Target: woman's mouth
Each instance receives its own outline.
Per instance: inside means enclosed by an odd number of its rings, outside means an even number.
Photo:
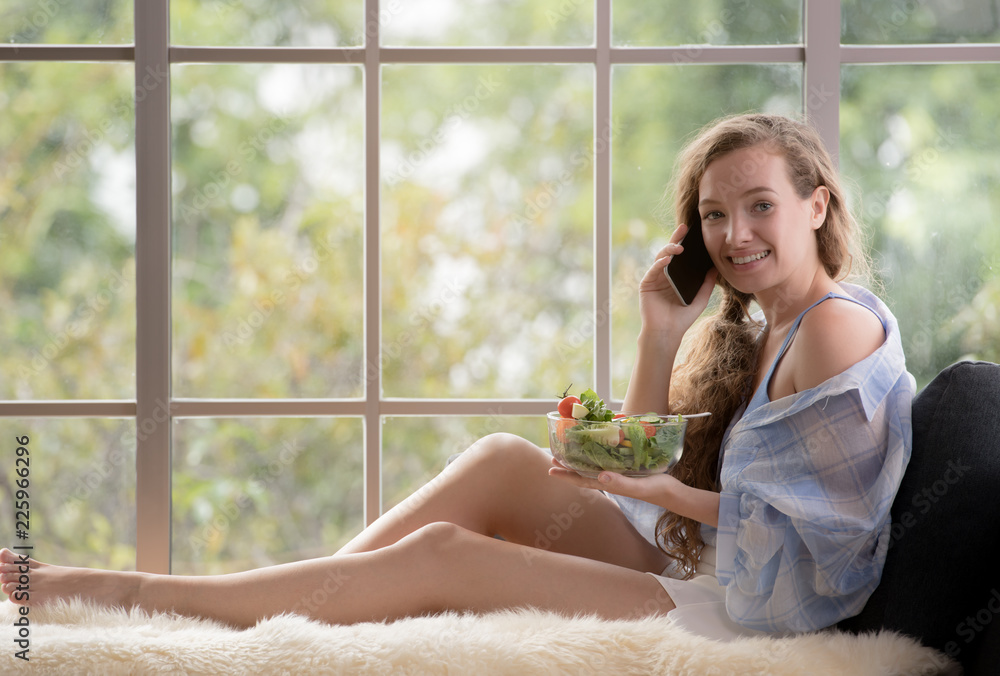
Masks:
[[[767,250],[746,256],[738,257],[734,256],[729,259],[735,264],[741,265],[753,262],[767,257],[771,252],[770,250]]]

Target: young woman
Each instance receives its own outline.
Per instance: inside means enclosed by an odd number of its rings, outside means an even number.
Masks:
[[[392,619],[447,610],[485,611],[525,606],[618,619],[668,613],[691,630],[722,639],[758,631],[779,632],[817,629],[859,612],[878,582],[889,541],[889,509],[909,456],[912,379],[906,371],[896,322],[884,304],[866,290],[840,281],[864,259],[855,248],[856,231],[829,157],[815,132],[805,125],[779,116],[748,115],[725,119],[705,128],[679,158],[675,194],[678,227],[645,275],[638,289],[642,323],[635,366],[623,407],[629,411],[713,412],[706,422],[691,423],[682,459],[670,474],[634,480],[607,472],[588,480],[557,465],[545,451],[518,437],[498,433],[481,439],[425,487],[384,515],[333,556],[219,576],[178,576],[72,568],[21,561],[8,549],[0,552],[3,592],[14,595],[26,569],[30,579],[30,597],[14,596],[15,602],[35,604],[76,595],[103,604],[182,613],[246,627],[281,612],[299,612],[330,624]],[[679,303],[663,271],[689,227],[700,227],[715,266],[690,307]],[[706,308],[716,284],[723,298],[717,315],[703,323],[682,364],[674,367],[683,337]],[[747,316],[751,300],[761,307],[757,319]]]

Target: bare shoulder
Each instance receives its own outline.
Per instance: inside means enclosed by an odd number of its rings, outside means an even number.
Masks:
[[[800,391],[811,388],[840,373],[874,353],[885,341],[885,333],[879,318],[870,310],[854,302],[835,298],[824,301],[804,315],[794,340],[796,344],[793,372],[795,391]]]

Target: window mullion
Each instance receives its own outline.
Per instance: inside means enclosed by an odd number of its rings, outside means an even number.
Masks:
[[[171,236],[170,144],[169,0],[135,0],[136,241],[136,464],[137,570],[166,574],[170,571],[171,450],[171,417],[169,404],[171,393]]]
[[[841,0],[806,0],[804,17],[805,53],[803,97],[806,116],[817,129],[824,140],[835,164],[838,158],[839,140],[840,75],[841,56],[840,49]]]
[[[369,526],[381,513],[381,452],[381,408],[382,386],[381,360],[380,225],[380,95],[381,79],[379,23],[379,0],[365,0],[364,60],[365,152],[365,278],[364,283],[365,305],[365,361],[364,366],[366,403],[364,425],[364,524]]]
[[[611,113],[611,16],[610,3],[604,0],[595,0],[595,31],[596,47],[595,80],[594,169],[594,191],[595,195],[594,234],[595,311],[595,390],[608,401],[612,401],[611,362],[611,195],[611,148],[613,127]]]

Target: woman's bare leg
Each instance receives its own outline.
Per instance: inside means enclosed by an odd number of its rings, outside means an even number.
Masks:
[[[548,475],[550,457],[531,443],[511,435],[497,434],[482,439],[429,484],[375,522],[334,556],[220,576],[193,577],[90,570],[32,563],[30,604],[77,595],[108,605],[138,606],[148,610],[173,610],[187,615],[210,617],[241,626],[283,612],[298,612],[330,622],[388,619],[444,609],[485,610],[531,604],[556,610],[597,612],[612,617],[635,613],[639,603],[645,613],[666,611],[672,604],[657,582],[637,571],[660,572],[666,557],[633,529],[616,505],[599,492],[576,487]],[[0,556],[3,591],[9,594],[16,590],[20,564],[7,549]]]
[[[449,610],[483,611],[530,606],[567,613],[595,613],[608,619],[635,617],[668,612],[674,605],[656,580],[635,570],[580,557],[543,551],[472,532],[450,523],[434,523],[376,551],[327,557],[233,574],[195,577],[81,569],[35,564],[30,569],[31,604],[78,595],[105,605],[137,606],[147,611],[173,611],[183,615],[213,619],[239,627],[251,626],[261,619],[292,611],[335,624],[394,619]],[[14,554],[5,548],[0,555],[0,568],[5,593],[13,589],[18,574]]]
[[[668,560],[658,549],[638,534],[614,503],[598,491],[578,488],[548,474],[552,457],[533,444],[517,436],[501,433],[484,437],[462,454],[440,474],[377,520],[337,553],[341,554],[371,551],[389,545],[426,524],[448,521],[470,531],[545,550],[572,554],[644,571],[661,572]]]

